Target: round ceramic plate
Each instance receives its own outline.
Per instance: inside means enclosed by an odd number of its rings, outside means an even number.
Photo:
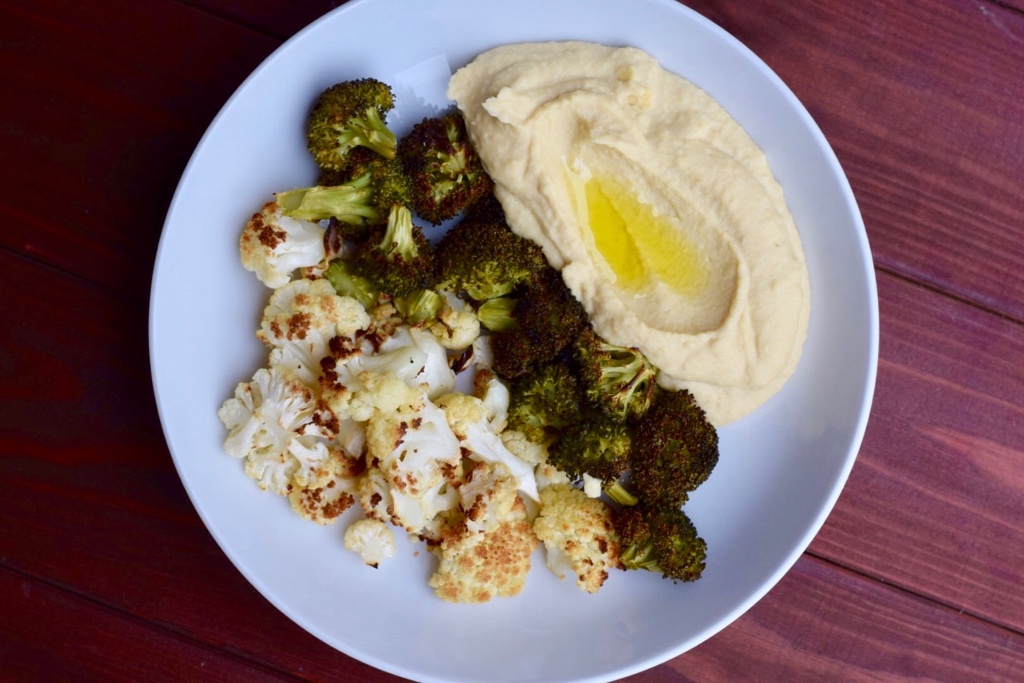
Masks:
[[[356,0],[325,16],[284,44],[239,88],[210,126],[184,173],[164,226],[152,287],[150,331],[152,374],[165,435],[184,485],[204,522],[233,563],[269,601],[306,630],[348,655],[400,676],[428,681],[592,681],[618,679],[675,657],[715,634],[748,609],[778,581],[810,543],[837,499],[858,451],[870,407],[877,362],[877,303],[872,263],[863,225],[845,176],[817,126],[791,92],[756,56],[722,30],[681,5],[665,0],[519,0],[515,2]],[[809,336],[797,372],[779,394],[755,413],[721,430],[721,463],[686,508],[709,546],[707,569],[699,582],[677,585],[646,572],[614,572],[597,595],[588,595],[549,573],[539,552],[522,595],[478,606],[445,604],[427,586],[434,558],[421,547],[401,541],[397,557],[372,571],[342,545],[344,522],[325,528],[298,518],[283,498],[260,491],[222,447],[225,432],[215,413],[223,401],[267,359],[254,333],[269,291],[239,265],[238,236],[246,220],[274,191],[311,184],[317,175],[304,145],[304,121],[314,96],[336,81],[371,75],[393,84],[399,103],[389,122],[399,133],[443,105],[449,73],[488,48],[507,43],[566,39],[640,47],[714,96],[764,149],[789,203],[805,247],[813,292]]]

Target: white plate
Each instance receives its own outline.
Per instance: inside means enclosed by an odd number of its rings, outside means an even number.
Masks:
[[[356,0],[323,17],[278,49],[242,85],[214,120],[186,169],[164,225],[152,286],[150,332],[152,372],[163,428],[182,481],[204,522],[234,564],[268,600],[309,632],[356,659],[407,678],[435,681],[597,681],[624,677],[679,655],[718,632],[760,599],[797,560],[828,515],[856,458],[869,411],[877,364],[877,301],[872,264],[863,224],[845,176],[821,133],[794,95],[756,56],[712,23],[669,0],[519,0],[515,2]],[[456,606],[439,601],[427,586],[433,558],[412,544],[400,544],[399,556],[374,572],[342,547],[342,524],[324,529],[293,514],[284,499],[261,491],[221,449],[225,431],[215,415],[224,400],[265,361],[265,351],[253,335],[268,291],[240,266],[237,239],[246,218],[277,190],[312,183],[316,173],[304,147],[304,121],[313,97],[335,81],[371,75],[396,84],[398,115],[388,120],[402,132],[442,98],[447,70],[500,43],[573,38],[641,48],[712,94],[763,147],[785,192],[805,246],[812,285],[812,311],[807,345],[796,374],[778,395],[751,416],[721,430],[721,464],[686,507],[709,546],[708,566],[700,582],[679,586],[644,572],[615,572],[595,597],[553,578],[538,555],[522,595],[481,606]]]

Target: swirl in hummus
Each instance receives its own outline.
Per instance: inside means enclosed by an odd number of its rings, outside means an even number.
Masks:
[[[484,53],[454,75],[447,91],[463,113],[474,145],[493,179],[511,229],[541,245],[546,256],[587,311],[598,334],[614,344],[638,347],[659,370],[663,387],[690,390],[715,424],[724,425],[750,412],[772,396],[794,372],[806,336],[809,313],[809,281],[799,235],[764,154],[735,120],[703,90],[662,68],[644,51],[578,42],[506,45]]]

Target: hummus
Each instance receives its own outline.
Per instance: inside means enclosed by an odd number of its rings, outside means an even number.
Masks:
[[[723,425],[748,413],[772,396],[794,372],[805,339],[809,313],[808,275],[798,233],[764,155],[736,121],[703,90],[662,68],[641,50],[575,42],[508,45],[484,53],[453,76],[448,93],[464,114],[471,138],[495,186],[513,231],[538,243],[588,313],[596,332],[613,344],[638,347],[660,371],[659,381],[665,388],[690,390],[715,424]]]

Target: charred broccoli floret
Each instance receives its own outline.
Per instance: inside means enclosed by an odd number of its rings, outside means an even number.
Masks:
[[[564,283],[559,272],[548,267],[528,282],[511,313],[517,324],[510,329],[492,334],[493,368],[496,373],[506,378],[514,379],[529,373],[537,364],[553,360],[571,343],[587,322],[586,311]]]
[[[707,419],[705,413],[688,391],[659,391],[647,413],[638,421],[633,443],[631,484],[645,501],[665,507],[681,507],[686,501],[690,493],[706,480],[717,463],[719,455],[717,431]]]
[[[576,341],[575,354],[580,370],[580,375],[587,397],[593,405],[622,420],[639,418],[648,410],[656,390],[656,370],[639,349],[623,347],[611,344],[597,335],[590,326],[584,328]]]
[[[576,378],[564,364],[553,363],[542,366],[534,373],[520,379],[511,384],[507,429],[523,432],[529,440],[543,444],[549,437],[557,435],[576,421],[579,415],[579,392]]]
[[[436,225],[453,217],[492,190],[492,183],[470,143],[462,116],[457,110],[441,116],[425,118],[399,141],[397,153],[406,172],[412,180],[414,191],[414,208],[422,218]]]
[[[408,206],[411,202],[411,186],[398,161],[376,157],[352,169],[355,173],[351,179],[339,185],[320,185],[277,193],[276,199],[285,214],[294,218],[315,221],[333,218],[339,222],[338,231],[344,239],[352,241],[364,241],[369,235],[369,226],[384,223],[388,218],[392,207],[396,205]],[[321,181],[344,177],[348,174],[335,173],[327,175],[321,173]]]
[[[437,278],[439,286],[459,294],[463,292],[473,299],[480,301],[506,295],[547,267],[547,262],[538,245],[513,233],[506,225],[499,223],[480,223],[464,220],[448,230],[437,246]]]
[[[397,143],[394,133],[385,124],[386,115],[394,106],[393,92],[388,85],[376,79],[365,78],[338,83],[323,91],[314,105],[309,117],[307,133],[307,145],[317,164],[323,169],[333,171],[343,171],[350,166],[353,159],[349,152],[362,146],[386,158],[395,158]]]
[[[632,436],[626,424],[607,414],[596,412],[572,424],[549,449],[549,462],[575,480],[582,480],[585,475],[601,480],[602,488],[609,497],[622,505],[633,505],[638,501],[620,484],[620,479],[629,468]]]
[[[353,270],[380,290],[396,297],[404,297],[428,286],[433,276],[433,260],[431,247],[421,228],[413,223],[411,211],[403,205],[392,205],[386,226],[375,228],[371,233],[368,243],[363,246],[353,258]]]
[[[707,545],[685,512],[677,508],[655,508],[643,504],[619,509],[615,515],[614,524],[622,549],[619,559],[625,569],[642,569],[662,574],[664,578],[676,581],[693,581],[699,579],[706,565]]]
[[[369,184],[372,190],[372,201],[377,210],[381,223],[388,219],[390,211],[394,206],[402,206],[412,209],[412,187],[408,177],[404,173],[400,163],[396,160],[378,158],[361,166],[359,170],[361,174],[369,177]]]

